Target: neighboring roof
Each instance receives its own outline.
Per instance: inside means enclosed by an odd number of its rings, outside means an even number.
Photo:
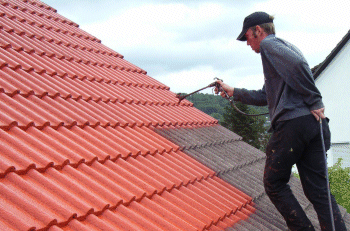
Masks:
[[[312,67],[313,76],[314,74],[314,79],[317,79],[318,77],[322,72],[331,62],[342,49],[345,45],[350,39],[350,29],[348,32],[343,38],[332,51],[326,58],[323,62],[313,68]]]
[[[126,61],[123,56],[103,45],[99,39],[79,29],[78,25],[56,13],[55,9],[37,0],[0,0],[0,116],[0,230],[47,230],[51,231],[106,230],[286,230],[285,223],[264,193],[262,179],[265,154],[246,144],[240,137],[219,125],[218,121],[193,107],[186,99],[179,105],[174,93],[166,86],[147,75],[146,71]],[[314,222],[316,218],[311,207],[304,199],[299,181],[293,176],[291,185]],[[350,216],[342,210],[349,225]]]

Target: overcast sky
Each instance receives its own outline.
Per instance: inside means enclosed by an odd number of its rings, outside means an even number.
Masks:
[[[60,14],[80,25],[80,28],[102,40],[103,44],[123,55],[126,60],[147,71],[148,75],[169,86],[172,92],[191,92],[207,85],[212,82],[214,77],[218,77],[235,87],[243,87],[249,89],[260,89],[263,84],[263,76],[260,55],[256,54],[244,42],[240,42],[236,39],[242,28],[243,21],[246,16],[256,11],[264,11],[275,16],[276,36],[284,39],[294,44],[303,52],[311,68],[323,61],[326,57],[350,29],[350,3],[346,0],[228,0],[204,1],[194,0],[180,1],[158,0],[41,0],[56,9]]]

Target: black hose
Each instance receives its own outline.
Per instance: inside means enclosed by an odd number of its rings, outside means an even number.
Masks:
[[[327,160],[326,152],[325,148],[323,132],[322,120],[319,116],[320,125],[320,129],[322,145],[325,162],[325,170],[327,186],[328,199],[329,205],[330,216],[331,218],[332,230],[335,231],[335,226],[334,221],[333,210],[332,206],[331,197],[329,181],[328,171]]]

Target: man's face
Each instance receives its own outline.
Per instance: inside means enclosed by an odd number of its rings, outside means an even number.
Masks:
[[[246,33],[245,35],[247,40],[247,45],[251,47],[256,53],[260,53],[260,43],[261,41],[259,36],[254,36],[253,32],[250,28]]]

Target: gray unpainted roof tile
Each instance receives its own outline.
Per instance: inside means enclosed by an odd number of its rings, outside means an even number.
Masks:
[[[250,216],[247,220],[239,222],[226,230],[231,231],[238,231],[247,230],[252,231],[257,230],[261,231],[280,230],[288,230],[284,220],[269,199],[265,192],[263,185],[263,175],[266,156],[263,152],[255,148],[244,142],[240,136],[219,125],[196,128],[156,129],[156,132],[180,146],[181,150],[216,172],[217,176],[223,179],[235,187],[252,197],[255,204],[256,212]],[[305,211],[307,215],[313,224],[316,230],[320,230],[320,228],[316,213],[313,207],[305,196],[303,192],[300,180],[292,175],[289,184],[295,196]],[[350,229],[350,215],[340,206],[345,221],[348,229]]]

